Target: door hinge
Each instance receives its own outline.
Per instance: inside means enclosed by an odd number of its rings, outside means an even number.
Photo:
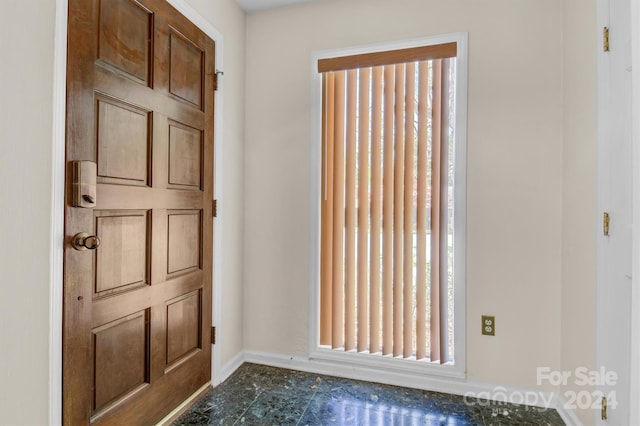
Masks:
[[[211,328],[211,343],[212,345],[216,344],[216,328],[217,327],[213,326]]]
[[[603,30],[603,50],[604,52],[608,52],[610,51],[609,36],[609,27],[604,27]]]
[[[212,200],[212,217],[216,218],[217,216],[217,200]]]
[[[225,75],[224,74],[224,72],[220,70],[216,70],[216,71],[214,74],[214,91],[217,91],[219,87],[219,76]]]
[[[602,398],[601,409],[601,419],[603,420],[607,420],[607,398],[603,396]]]
[[[608,212],[604,212],[603,217],[603,232],[604,236],[609,236],[610,221],[610,217]]]

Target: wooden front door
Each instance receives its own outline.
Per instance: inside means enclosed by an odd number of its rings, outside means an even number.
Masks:
[[[67,95],[65,244],[63,357],[63,423],[68,424],[154,424],[210,380],[211,360],[212,238],[214,42],[163,0],[69,0]],[[95,192],[92,196],[91,181],[95,180]]]

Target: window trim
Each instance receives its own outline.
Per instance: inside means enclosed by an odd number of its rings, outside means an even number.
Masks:
[[[401,373],[434,375],[460,379],[466,378],[466,176],[468,76],[468,33],[460,32],[449,34],[432,36],[339,49],[313,52],[311,56],[311,92],[310,201],[309,252],[309,335],[308,348],[310,361],[323,361],[358,367],[379,369]],[[457,42],[456,81],[456,112],[454,156],[455,177],[454,184],[454,244],[456,248],[454,256],[454,274],[456,281],[454,289],[454,353],[455,365],[448,364],[438,365],[421,361],[401,360],[388,357],[378,358],[356,353],[340,353],[320,347],[320,250],[321,200],[322,94],[322,74],[318,72],[318,60],[345,56],[369,54],[382,51],[404,49]]]

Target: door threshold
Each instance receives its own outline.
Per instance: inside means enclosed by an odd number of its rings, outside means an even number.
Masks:
[[[189,409],[195,404],[202,395],[212,388],[210,380],[199,389],[195,392],[182,403],[161,420],[157,424],[156,426],[168,426],[181,415]]]

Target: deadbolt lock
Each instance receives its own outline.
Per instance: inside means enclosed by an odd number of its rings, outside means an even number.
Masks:
[[[72,204],[74,207],[87,208],[95,208],[96,203],[97,164],[89,161],[73,161],[73,174],[72,178],[73,194]]]

